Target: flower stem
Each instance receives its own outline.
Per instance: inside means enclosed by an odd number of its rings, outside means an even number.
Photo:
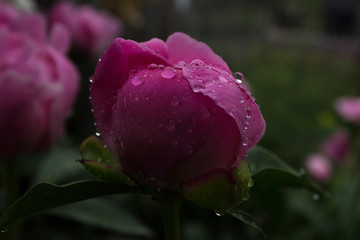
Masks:
[[[19,192],[19,188],[20,182],[18,168],[18,162],[16,158],[11,158],[13,159],[4,159],[4,167],[3,178],[4,176],[3,182],[3,186],[7,194],[7,207],[8,207],[18,198]],[[19,222],[18,224],[14,226],[10,229],[4,233],[4,239],[9,240],[14,240],[18,238],[21,226],[20,228]]]
[[[165,239],[168,240],[181,240],[180,227],[179,211],[181,203],[182,200],[176,195],[172,193],[164,192],[166,193],[161,194],[160,198],[161,210],[163,224],[165,235]]]

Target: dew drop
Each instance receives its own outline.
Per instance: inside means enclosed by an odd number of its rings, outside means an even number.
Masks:
[[[173,96],[171,101],[171,105],[175,106],[179,105],[179,101],[180,102],[178,97],[177,96]]]
[[[226,211],[220,210],[215,210],[216,217],[217,216],[219,216],[220,217],[225,215]]]
[[[99,137],[102,135],[98,132],[96,132],[95,135]]]
[[[207,88],[214,85],[215,84],[215,80],[211,79],[207,79],[205,82],[205,87]]]
[[[219,74],[218,79],[222,82],[223,82],[227,83],[228,81],[224,76],[220,75]]]
[[[240,72],[235,72],[233,75],[236,79],[241,81],[244,80],[244,75]]]
[[[134,86],[138,86],[144,83],[144,78],[143,78],[139,76],[133,76],[135,77],[131,78],[131,82]]]
[[[134,69],[130,71],[129,75],[130,77],[134,76],[137,72],[138,71]]]
[[[181,68],[185,68],[186,67],[186,63],[183,61],[179,61],[176,66],[176,67]]]
[[[151,64],[149,65],[148,65],[147,69],[152,70],[154,70],[158,67],[157,64]]]
[[[158,68],[160,69],[164,69],[166,67],[163,65],[159,65]]]
[[[202,71],[205,69],[205,65],[203,61],[199,59],[197,59],[193,60],[190,64],[190,69],[193,71],[199,70]]]
[[[252,112],[252,108],[248,107],[246,109],[246,118],[249,119],[251,118]]]
[[[320,199],[320,196],[319,195],[315,193],[315,194],[312,195],[313,200],[315,200],[315,201]]]
[[[89,82],[92,83],[93,81],[93,76],[90,76],[89,78]]]
[[[176,70],[171,67],[167,67],[162,71],[161,76],[164,78],[170,79],[175,77],[176,75]]]
[[[248,144],[249,143],[243,142],[242,145],[246,147]]]
[[[9,230],[7,229],[3,229],[2,231],[1,229],[1,233],[5,233]]]
[[[102,59],[100,58],[99,57],[98,62],[101,62]]]

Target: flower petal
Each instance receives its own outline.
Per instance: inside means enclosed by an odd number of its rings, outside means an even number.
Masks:
[[[140,69],[144,69],[151,64],[160,64],[169,66],[166,60],[160,56],[155,54],[152,50],[145,46],[141,45],[134,41],[130,40],[126,40],[118,38],[114,40],[102,57],[99,62],[93,77],[93,82],[91,86],[91,90],[92,104],[95,118],[97,121],[97,125],[104,138],[111,137],[103,135],[109,134],[110,125],[112,121],[113,107],[116,101],[117,93],[129,78],[131,70],[133,73]]]
[[[236,80],[232,75],[225,71],[205,65],[201,60],[197,59],[192,62],[183,68],[184,77],[188,80],[194,92],[199,92],[211,98],[215,103],[217,105],[226,111],[235,121],[242,137],[242,141],[239,147],[240,151],[239,153],[241,158],[245,159],[247,151],[259,141],[265,132],[265,122],[257,105],[254,99],[246,89],[240,84]]]
[[[221,57],[217,55],[211,50],[209,46],[202,42],[199,42],[187,35],[183,33],[178,32],[169,36],[167,40],[167,44],[169,53],[169,61],[174,65],[181,61],[188,63],[196,59],[200,59],[208,64],[212,66],[219,67],[226,71],[231,72],[228,66]]]

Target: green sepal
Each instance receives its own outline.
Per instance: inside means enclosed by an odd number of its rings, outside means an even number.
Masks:
[[[134,181],[129,178],[123,171],[122,169],[109,165],[104,164],[100,162],[93,160],[87,160],[83,159],[85,160],[80,160],[80,161],[85,167],[89,172],[98,178],[105,181],[115,183],[122,183],[127,185],[132,186],[136,185]]]
[[[80,151],[82,158],[81,162],[89,172],[98,178],[105,181],[115,183],[122,183],[131,186],[137,185],[122,169],[117,159],[114,158],[106,147],[104,147],[102,143],[96,136],[91,136],[84,140],[80,147]]]
[[[114,158],[107,148],[104,146],[100,139],[95,136],[90,136],[83,141],[80,147],[80,153],[82,157],[82,159],[93,160],[104,164],[109,165],[116,167],[121,168],[120,164],[116,158]]]
[[[237,210],[242,202],[248,200],[250,187],[252,186],[252,181],[250,172],[246,162],[241,162],[237,169],[234,171],[228,172],[226,169],[220,168],[215,169],[205,174],[199,176],[183,184],[182,185],[182,190],[184,197],[204,208],[215,210],[219,214],[224,214],[229,211],[233,211]]]

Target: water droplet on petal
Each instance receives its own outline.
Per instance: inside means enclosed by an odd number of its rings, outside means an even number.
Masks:
[[[186,63],[183,61],[179,61],[176,65],[176,67],[181,68],[185,68],[186,67]]]
[[[246,109],[246,118],[249,119],[251,118],[252,112],[252,108],[248,107]]]
[[[205,69],[205,65],[203,61],[199,59],[197,59],[193,60],[190,64],[190,69],[193,71],[199,70],[202,71]]]
[[[215,80],[211,79],[207,79],[205,82],[205,87],[207,88],[214,85],[215,84]]]
[[[164,69],[166,67],[163,65],[159,65],[158,68],[160,69]]]
[[[99,137],[100,137],[101,134],[98,132],[96,132],[95,135]]]
[[[131,83],[135,86],[136,86],[140,85],[144,83],[144,78],[143,78],[139,76],[133,76],[135,77],[131,78]]]
[[[244,75],[240,72],[236,72],[233,74],[235,78],[242,81],[243,79],[244,81]]]
[[[173,96],[171,101],[171,105],[175,106],[179,105],[179,101],[180,102],[178,97],[177,96]]]
[[[227,83],[228,81],[224,76],[220,75],[219,74],[218,79],[222,82],[223,82]]]
[[[162,71],[161,76],[164,78],[170,79],[175,77],[176,75],[176,70],[171,67],[167,67]]]
[[[89,82],[92,83],[93,81],[93,76],[90,76],[89,78]]]
[[[246,147],[248,144],[247,142],[243,142],[242,145]]]
[[[101,62],[102,59],[100,58],[99,57],[98,62]]]
[[[1,229],[1,233],[5,233],[9,230],[7,229],[3,229],[2,231]]]
[[[151,64],[149,65],[148,65],[147,69],[152,70],[154,70],[158,67],[157,64]]]

